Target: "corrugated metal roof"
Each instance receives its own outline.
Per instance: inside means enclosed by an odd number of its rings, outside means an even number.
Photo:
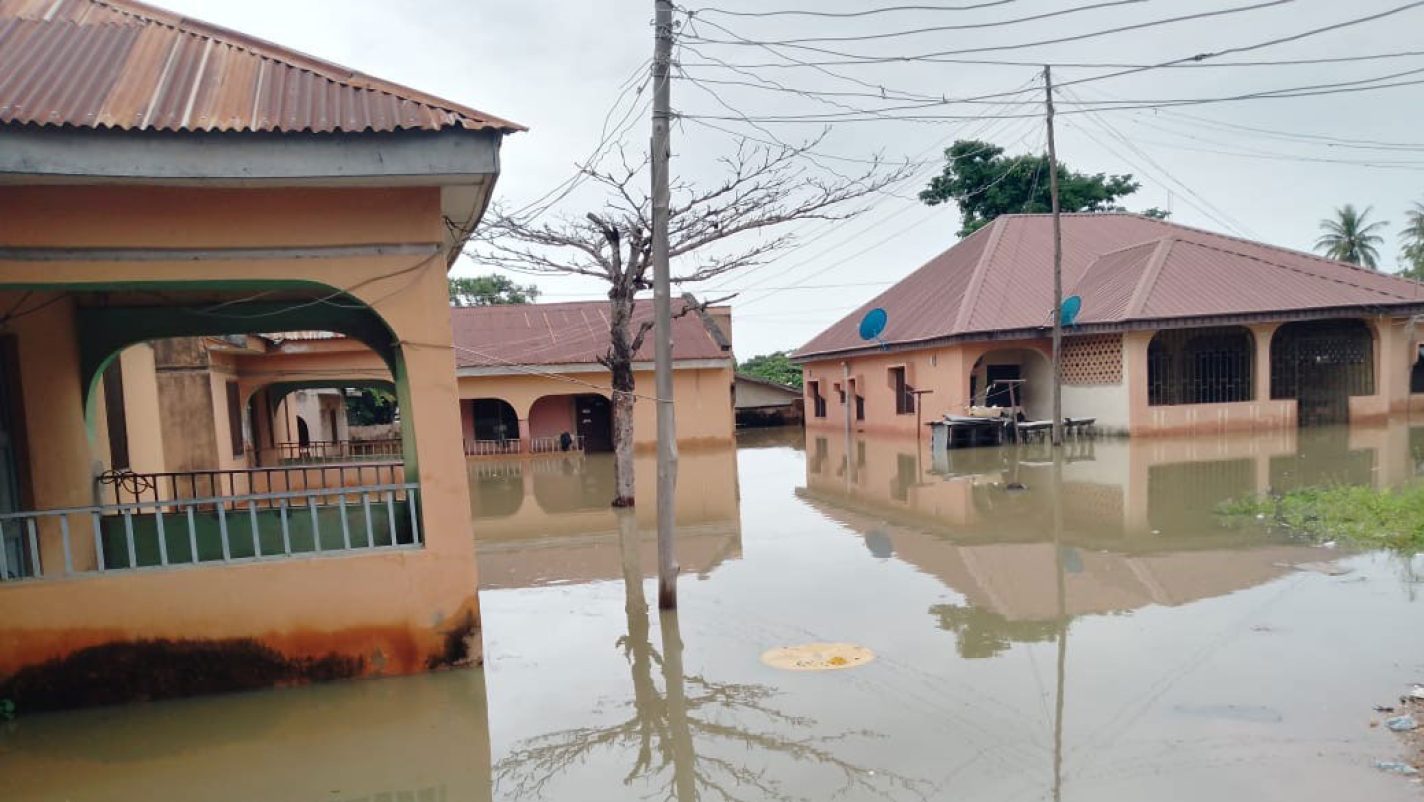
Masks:
[[[525,130],[518,124],[236,32],[130,0],[0,0],[0,123],[124,129],[187,131],[332,132],[386,132],[398,130],[488,129],[506,132]]]
[[[1079,322],[1110,324],[1199,317],[1297,312],[1322,309],[1403,306],[1424,303],[1424,287],[1415,282],[1317,256],[1131,214],[1067,214],[1062,217],[1064,295],[1077,294],[1084,300]],[[881,340],[890,344],[1051,327],[1052,291],[1052,221],[1049,215],[1005,215],[968,237],[812,339],[796,353],[798,357],[875,347],[859,339],[858,324],[866,309],[885,307],[889,320]]]
[[[452,310],[452,324],[458,367],[507,367],[514,365],[595,364],[609,349],[609,304],[605,301],[540,304],[498,305],[457,308]],[[731,354],[721,347],[698,315],[688,314],[673,320],[673,353],[675,360],[729,358]],[[635,306],[631,324],[633,330],[653,315],[652,304],[644,302]],[[651,334],[634,357],[639,361],[651,360],[654,355]],[[673,305],[675,313],[683,308],[683,302],[675,299]]]

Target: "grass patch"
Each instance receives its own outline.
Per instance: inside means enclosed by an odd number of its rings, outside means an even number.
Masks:
[[[1337,540],[1365,547],[1385,548],[1411,552],[1424,550],[1424,484],[1397,489],[1379,489],[1363,486],[1341,486],[1301,488],[1278,495],[1248,497],[1224,502],[1217,511],[1231,523],[1253,518],[1315,540]]]

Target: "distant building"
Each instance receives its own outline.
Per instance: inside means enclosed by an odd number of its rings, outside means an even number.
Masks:
[[[1137,434],[1277,429],[1315,423],[1376,420],[1409,409],[1424,409],[1424,374],[1414,316],[1424,311],[1424,287],[1412,281],[1307,254],[1130,214],[1069,214],[1062,217],[1064,295],[1081,297],[1081,312],[1064,336],[1062,413],[1071,418],[1095,418],[1102,429]],[[967,412],[970,406],[998,406],[1031,420],[1051,417],[1052,221],[1048,215],[1004,215],[963,240],[798,349],[794,360],[803,365],[808,426],[841,427],[849,415],[857,430],[912,433],[919,390],[923,420]],[[874,307],[886,310],[889,324],[874,343],[859,338],[858,323]]]
[[[787,425],[802,423],[802,389],[738,372],[735,376],[734,401],[737,426],[742,427]]]
[[[612,449],[611,400],[608,368],[599,361],[609,350],[609,304],[605,301],[463,307],[451,309],[463,433],[467,455],[551,452],[567,450],[608,451]],[[732,391],[735,362],[732,351],[730,307],[715,307],[679,315],[673,322],[674,393],[678,441],[689,445],[731,442],[734,434]],[[656,443],[652,333],[635,356],[635,446],[650,447]],[[652,305],[641,302],[634,311],[632,327],[652,317]],[[683,312],[683,301],[675,301],[675,312]]]

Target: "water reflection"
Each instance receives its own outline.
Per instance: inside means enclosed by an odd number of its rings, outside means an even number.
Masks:
[[[553,454],[513,460],[471,459],[469,463],[474,521],[483,588],[492,589],[615,579],[620,576],[619,515],[609,504],[614,489],[612,454],[565,455]],[[677,513],[678,528],[677,557],[683,572],[706,578],[723,561],[741,556],[741,535],[736,450],[730,446],[686,450],[680,456]],[[639,454],[635,461],[639,504],[633,513],[648,534],[638,541],[636,551],[645,569],[655,565],[656,551],[652,532],[655,516],[655,455]]]
[[[1209,507],[1239,493],[1323,480],[1387,484],[1410,480],[1424,455],[1420,431],[1397,427],[1194,440],[1083,443],[1058,468],[1043,449],[966,449],[938,462],[912,442],[760,431],[739,451],[685,453],[679,505],[682,608],[675,617],[650,611],[645,584],[654,571],[651,487],[638,511],[621,515],[592,501],[605,479],[597,462],[472,462],[486,669],[29,718],[0,727],[0,799],[411,800],[841,799],[1134,801],[1140,800],[1364,798],[1376,802],[1415,799],[1417,788],[1371,768],[1374,760],[1400,758],[1393,735],[1368,726],[1370,710],[1418,679],[1424,642],[1403,635],[1424,625],[1407,564],[1383,555],[1341,553],[1217,526]],[[812,641],[845,641],[868,646],[878,658],[864,667],[838,672],[781,672],[759,663],[768,648]],[[1350,575],[1329,577],[1292,566],[1336,560]],[[655,472],[645,457],[639,473],[650,485]]]
[[[870,732],[817,733],[817,720],[778,709],[775,688],[753,683],[719,682],[684,670],[683,647],[677,611],[658,611],[658,643],[653,640],[639,549],[641,540],[636,515],[621,511],[618,516],[626,630],[612,645],[627,664],[632,703],[610,723],[546,733],[517,744],[494,767],[495,786],[503,799],[564,798],[554,785],[565,772],[605,759],[624,762],[623,785],[636,788],[636,796],[690,802],[701,799],[744,800],[807,800],[827,797],[811,790],[823,781],[832,795],[848,798],[884,797],[893,790],[918,794],[918,783],[890,772],[873,770],[850,758],[856,738],[881,737]],[[785,760],[798,780],[784,782]],[[774,774],[765,771],[766,764],[777,766]]]

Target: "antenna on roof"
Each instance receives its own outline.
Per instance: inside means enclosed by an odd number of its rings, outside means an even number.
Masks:
[[[888,347],[881,337],[888,323],[888,314],[882,307],[877,307],[868,311],[863,317],[859,325],[859,335],[862,340],[877,342],[883,349]]]
[[[1081,297],[1075,294],[1064,298],[1061,305],[1060,322],[1062,327],[1069,327],[1073,326],[1081,311],[1082,305],[1082,301]]]

